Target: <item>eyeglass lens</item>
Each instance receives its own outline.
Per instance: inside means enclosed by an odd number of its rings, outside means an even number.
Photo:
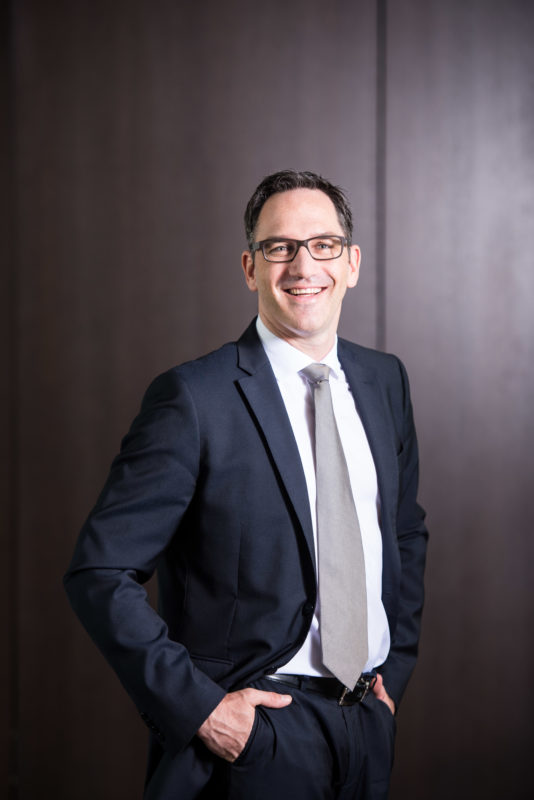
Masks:
[[[326,260],[336,258],[340,256],[343,249],[343,241],[342,237],[332,236],[327,237],[314,237],[300,244],[298,241],[289,239],[279,240],[268,240],[261,244],[264,256],[266,260],[275,261],[291,261],[296,255],[299,246],[306,246],[313,259],[320,260]]]

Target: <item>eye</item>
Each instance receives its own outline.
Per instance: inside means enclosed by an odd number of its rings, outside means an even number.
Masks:
[[[327,252],[331,251],[336,248],[336,240],[329,238],[321,238],[312,240],[312,248],[320,252]]]
[[[284,255],[289,253],[293,251],[294,246],[291,242],[285,241],[270,241],[265,244],[266,251],[268,255]]]

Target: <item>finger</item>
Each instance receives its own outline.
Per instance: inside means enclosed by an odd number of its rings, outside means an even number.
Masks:
[[[378,699],[387,704],[393,714],[395,714],[396,708],[395,704],[391,697],[388,694],[384,686],[382,677],[379,673],[373,686],[373,692]]]
[[[383,684],[383,679],[382,675],[378,673],[376,677],[376,680],[372,688],[373,692],[377,697],[381,697],[381,696],[385,691]]]
[[[276,708],[284,707],[292,702],[292,698],[291,695],[254,689],[247,689],[246,692],[248,702],[254,706],[262,705],[267,707]]]

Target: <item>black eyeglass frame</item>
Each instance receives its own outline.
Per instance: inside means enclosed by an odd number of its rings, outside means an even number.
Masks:
[[[325,234],[325,235],[311,237],[305,240],[299,240],[286,237],[272,237],[252,244],[250,251],[253,254],[261,249],[264,259],[270,263],[290,263],[295,259],[301,246],[305,247],[312,259],[319,261],[334,260],[341,257],[344,251],[344,247],[350,247],[350,242],[345,236]],[[318,239],[327,239],[325,238],[335,239],[341,241],[342,247],[339,255],[333,256],[326,258],[318,258],[312,254],[308,245],[311,241]],[[291,258],[283,259],[273,259],[268,257],[265,252],[265,245],[271,242],[290,242],[296,245],[296,249],[294,254]]]

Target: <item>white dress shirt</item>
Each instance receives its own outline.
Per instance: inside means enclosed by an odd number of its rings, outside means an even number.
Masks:
[[[368,671],[384,662],[389,652],[390,638],[386,613],[381,599],[382,587],[382,541],[379,523],[379,500],[376,471],[368,441],[351,392],[337,356],[337,337],[334,347],[321,362],[331,368],[330,383],[334,412],[347,464],[351,486],[361,531],[365,563],[368,615],[368,661],[363,671]],[[257,331],[276,378],[295,437],[303,468],[309,497],[316,555],[317,559],[316,500],[316,481],[313,450],[314,434],[314,418],[312,389],[308,381],[298,372],[314,362],[310,357],[270,332],[258,316]],[[320,585],[318,586],[318,600],[309,634],[298,653],[277,672],[319,676],[331,676],[322,663],[320,635]]]

